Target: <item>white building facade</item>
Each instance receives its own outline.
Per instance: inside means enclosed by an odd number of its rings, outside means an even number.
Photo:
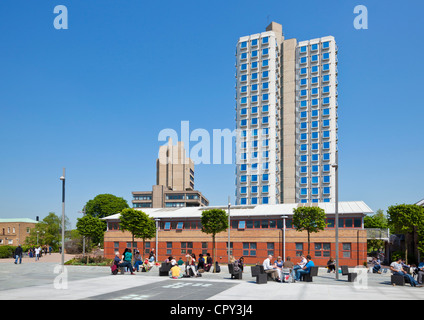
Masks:
[[[337,47],[334,38],[330,36],[312,40],[299,42],[295,39],[284,40],[282,26],[273,22],[267,28],[265,32],[239,38],[236,53],[236,126],[238,134],[236,142],[236,204],[265,204],[334,202],[335,188],[334,170],[332,166],[336,161],[337,139]]]

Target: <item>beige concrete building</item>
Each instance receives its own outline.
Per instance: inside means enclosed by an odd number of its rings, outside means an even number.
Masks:
[[[30,234],[31,229],[35,228],[35,225],[39,222],[28,218],[12,218],[10,219],[0,219],[0,245],[9,245],[14,246],[23,245],[26,239]]]
[[[133,198],[132,203],[134,208],[154,208],[177,207],[209,206],[209,202],[200,191],[194,190],[194,163],[186,154],[183,142],[178,142],[174,146],[171,139],[169,139],[168,144],[159,148],[159,156],[156,162],[157,173],[156,174],[156,185],[152,186],[152,191],[136,191],[132,192]]]

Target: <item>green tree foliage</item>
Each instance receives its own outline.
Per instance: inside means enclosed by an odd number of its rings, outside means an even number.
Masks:
[[[202,228],[202,232],[212,235],[213,249],[213,253],[214,273],[215,271],[216,251],[215,240],[215,236],[219,233],[224,231],[228,229],[228,215],[225,210],[219,209],[209,209],[211,210],[206,210],[202,212],[201,220]]]
[[[383,211],[384,210],[378,209],[374,215],[369,216],[365,216],[364,221],[364,227],[367,228],[371,228],[386,229],[389,227],[388,224],[388,220]]]
[[[79,234],[86,237],[89,243],[92,239],[92,243],[97,243],[101,242],[104,235],[105,227],[105,222],[96,217],[90,215],[86,215],[81,218],[77,219],[76,227]]]
[[[405,259],[408,259],[408,245],[410,241],[410,236],[413,236],[413,241],[412,242],[414,247],[413,250],[418,250],[419,247],[422,246],[422,238],[418,240],[418,236],[424,234],[424,208],[420,206],[413,204],[401,204],[399,205],[390,206],[387,211],[389,227],[393,233],[401,233],[405,235]]]
[[[26,238],[25,244],[30,245],[37,245],[37,236],[38,238],[38,244],[42,246],[44,245],[48,245],[52,246],[53,250],[57,250],[60,245],[61,239],[61,219],[54,212],[50,212],[43,220],[36,224],[34,228],[31,229],[29,237]],[[65,217],[65,230],[68,229],[67,227],[69,224],[67,217]]]
[[[154,220],[149,216],[145,212],[131,208],[127,208],[122,210],[120,217],[120,226],[122,231],[127,231],[132,234],[132,238],[131,249],[133,248],[134,238],[139,238],[143,239],[143,243],[142,256],[144,256],[145,248],[145,240],[148,239],[154,238],[156,234],[156,225]]]
[[[379,209],[378,209],[374,215],[366,216],[364,218],[364,228],[389,229],[388,220],[383,210]],[[377,251],[381,250],[384,246],[385,241],[384,240],[374,239],[368,239],[367,242],[367,251],[370,252]]]
[[[95,217],[99,218],[103,218],[114,214],[119,213],[124,209],[129,207],[127,201],[121,197],[116,196],[111,194],[98,194],[94,199],[90,200],[86,203],[85,210],[86,214]]]
[[[293,209],[293,219],[292,223],[296,230],[297,231],[307,231],[308,239],[308,255],[310,252],[310,233],[316,233],[322,230],[326,227],[325,219],[326,217],[325,212],[322,208],[316,207],[300,207]]]

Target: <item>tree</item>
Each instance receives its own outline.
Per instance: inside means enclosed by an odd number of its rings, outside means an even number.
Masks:
[[[322,230],[326,227],[325,219],[326,217],[325,212],[322,208],[318,207],[300,207],[293,209],[293,219],[292,223],[296,230],[297,231],[307,231],[308,239],[308,255],[310,252],[310,233],[316,233]]]
[[[370,228],[387,229],[388,227],[388,220],[386,216],[384,214],[383,210],[379,209],[378,209],[374,215],[369,216],[365,216],[364,221],[364,227],[366,228]]]
[[[127,201],[121,197],[116,196],[111,194],[98,194],[94,199],[90,200],[86,203],[85,209],[85,213],[94,217],[103,218],[114,214],[119,213],[124,209],[129,207]]]
[[[76,226],[79,233],[87,238],[88,242],[88,248],[90,248],[90,240],[98,240],[104,236],[105,225],[104,221],[103,221],[96,217],[90,215],[86,215],[81,218],[78,218],[77,221]],[[89,257],[87,254],[87,262],[88,264]]]
[[[61,239],[61,219],[53,212],[49,212],[49,214],[41,221],[34,226],[36,227],[31,229],[29,237],[26,237],[25,244],[29,245],[33,245],[37,244],[37,237],[38,239],[38,245],[48,245],[52,246],[53,250],[57,250],[60,245]],[[70,224],[66,216],[65,217],[65,227]]]
[[[405,258],[407,263],[408,255],[408,249],[409,237],[411,233],[414,238],[414,247],[417,251],[419,247],[416,237],[423,232],[424,224],[424,208],[420,206],[413,204],[402,204],[398,205],[390,206],[387,211],[389,225],[391,229],[394,233],[401,233],[405,235]]]
[[[364,217],[364,226],[365,228],[388,229],[389,225],[388,224],[388,220],[382,209],[378,209],[374,215]],[[378,251],[383,247],[385,242],[384,240],[376,239],[367,239],[367,251],[370,252],[374,251]]]
[[[202,228],[202,232],[208,234],[212,234],[213,249],[213,253],[214,273],[216,272],[215,264],[216,260],[216,255],[215,236],[219,233],[224,231],[228,229],[228,215],[225,210],[219,209],[209,209],[211,210],[206,210],[202,212],[201,220]]]
[[[142,255],[144,261],[145,244],[145,240],[155,237],[156,233],[156,225],[154,220],[149,216],[145,212],[131,208],[127,208],[122,210],[120,217],[120,226],[122,231],[129,231],[132,235],[131,251],[133,252],[133,246],[135,237],[143,239],[143,244]]]

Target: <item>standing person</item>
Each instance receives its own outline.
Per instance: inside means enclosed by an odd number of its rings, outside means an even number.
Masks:
[[[52,251],[52,247],[53,246],[49,245],[49,255],[51,255]]]
[[[15,258],[15,262],[14,262],[16,265],[19,258],[19,264],[23,263],[22,262],[23,250],[20,244],[19,244],[17,248],[15,250],[14,254]]]
[[[402,262],[402,258],[398,258],[397,261],[392,262],[390,266],[390,269],[393,275],[400,275],[404,277],[406,281],[409,281],[412,287],[422,287],[422,285],[419,285],[417,281],[410,275],[403,270]]]
[[[40,257],[40,253],[41,249],[40,247],[37,247],[34,249],[35,253],[35,261],[38,261]]]

